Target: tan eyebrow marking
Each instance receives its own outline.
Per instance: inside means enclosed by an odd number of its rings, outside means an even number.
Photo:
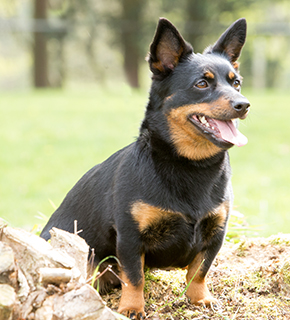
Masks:
[[[232,64],[235,70],[238,70],[239,68],[239,63],[237,62],[233,62]]]
[[[210,79],[214,79],[214,74],[210,71],[206,70],[208,71],[205,71],[204,75],[205,77]]]
[[[235,75],[231,70],[228,75],[230,80],[233,80],[235,77]]]

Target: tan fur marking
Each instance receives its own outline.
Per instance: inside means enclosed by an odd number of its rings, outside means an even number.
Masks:
[[[206,71],[204,74],[204,76],[210,79],[214,79],[214,74],[210,71]]]
[[[188,288],[186,294],[189,298],[193,304],[200,305],[210,305],[211,303],[216,301],[216,299],[212,296],[207,287],[205,277],[201,276],[201,274],[200,269],[197,273],[197,271],[201,266],[202,268],[202,262],[204,258],[204,254],[200,253],[195,257],[195,259],[189,264],[188,269],[188,271],[186,277],[187,283],[191,280],[194,275],[196,275],[195,276]]]
[[[228,201],[226,201],[219,206],[219,207],[214,210],[214,216],[217,217],[216,224],[217,222],[217,227],[222,228],[224,227],[227,220],[228,214],[229,214],[230,206]]]
[[[239,62],[236,61],[232,63],[233,66],[236,71],[238,71],[239,67]]]
[[[160,62],[162,61],[158,61],[153,63],[152,62],[152,66],[154,69],[158,69],[160,72],[164,72],[164,67],[162,63]]]
[[[224,117],[231,118],[230,116],[232,109],[229,104],[229,100],[222,98],[220,98],[210,104],[204,103],[192,105],[186,105],[172,110],[168,116],[168,123],[170,128],[172,140],[176,147],[179,154],[191,160],[202,160],[213,156],[222,150],[221,149],[204,137],[194,126],[188,119],[189,116],[193,114],[202,114],[209,117],[216,118],[222,118]]]
[[[164,102],[171,100],[175,94],[174,92],[172,95],[171,93],[171,95],[166,97],[164,100]]]
[[[141,257],[142,267],[140,271],[142,274],[142,280],[138,286],[134,286],[130,281],[127,276],[123,269],[121,271],[120,276],[122,280],[123,280],[125,284],[122,283],[122,292],[121,299],[119,305],[118,312],[126,316],[130,316],[131,312],[136,312],[136,316],[140,312],[145,318],[144,308],[145,304],[144,297],[144,282],[145,284],[144,275],[144,265],[145,257],[144,255]]]
[[[169,211],[165,211],[160,208],[152,206],[141,201],[138,201],[133,204],[131,208],[131,213],[134,219],[139,225],[139,229],[141,232],[146,229],[146,227],[155,223],[163,217],[170,214],[180,214]]]
[[[235,75],[231,70],[228,75],[229,77],[229,79],[233,80],[235,77]]]

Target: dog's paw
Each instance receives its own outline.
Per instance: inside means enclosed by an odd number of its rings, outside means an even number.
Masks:
[[[220,302],[215,298],[212,296],[211,295],[204,297],[204,298],[197,301],[190,301],[194,304],[199,306],[208,307],[218,308],[220,306]]]
[[[192,283],[188,290],[186,294],[192,304],[199,306],[203,306],[207,307],[214,306],[212,307],[219,306],[219,304],[220,304],[218,300],[212,296],[207,287],[204,281],[201,283]]]
[[[137,320],[144,320],[145,318],[145,313],[142,311],[138,311],[132,309],[128,310],[125,310],[120,313],[130,319]]]

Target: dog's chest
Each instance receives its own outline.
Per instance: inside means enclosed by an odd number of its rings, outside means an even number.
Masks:
[[[199,251],[203,250],[206,244],[216,230],[225,226],[228,212],[228,207],[226,203],[214,209],[211,213],[205,214],[203,218],[198,220],[193,218],[191,219],[182,213],[163,210],[140,201],[137,201],[132,207],[131,213],[138,226],[143,247],[146,258],[146,264],[150,267],[157,267],[161,268],[170,267],[183,267],[189,264],[192,259]]]

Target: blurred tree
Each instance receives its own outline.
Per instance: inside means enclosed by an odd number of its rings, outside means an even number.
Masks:
[[[140,34],[140,30],[142,30],[142,19],[143,9],[146,3],[146,0],[121,0],[122,8],[122,14],[120,18],[121,26],[121,43],[123,51],[124,57],[124,68],[128,81],[131,86],[135,88],[139,87],[139,69],[140,51],[139,46],[140,40],[139,38]]]
[[[201,52],[208,43],[208,39],[209,35],[213,35],[215,37],[225,30],[224,28],[242,16],[239,15],[256,0],[246,0],[242,1],[226,0],[215,1],[207,0],[186,0],[185,9],[185,15],[186,19],[185,31],[186,39],[193,44],[195,52]]]
[[[48,74],[48,67],[47,44],[47,40],[45,32],[42,29],[44,23],[47,17],[47,0],[34,0],[34,14],[35,24],[33,52],[33,60],[34,64],[33,73],[34,87],[49,87]]]
[[[195,52],[202,52],[207,45],[214,42],[221,33],[236,19],[245,16],[252,22],[251,31],[258,22],[268,27],[270,21],[280,21],[282,14],[285,21],[289,20],[287,11],[282,8],[288,8],[289,4],[281,0],[274,3],[270,0],[246,0],[242,1],[228,0],[179,0],[177,5],[175,0],[74,0],[70,1],[56,0],[33,0],[36,22],[36,26],[41,26],[40,22],[46,23],[46,31],[39,28],[34,32],[34,82],[36,87],[49,86],[61,86],[66,72],[77,79],[82,77],[103,82],[106,77],[110,78],[121,74],[120,62],[123,63],[123,69],[130,86],[139,87],[139,74],[141,65],[151,40],[158,17],[164,16],[171,20],[178,28],[187,41],[193,45]],[[250,79],[252,72],[253,48],[249,40],[241,58],[244,78]],[[277,55],[277,50],[271,55],[272,63],[268,65],[265,72],[275,74],[279,77],[281,72],[280,61],[286,60]],[[264,29],[256,32],[264,36],[270,32]],[[277,80],[273,81],[267,85],[275,85]],[[265,53],[268,62],[270,53]],[[87,57],[87,64],[83,59]],[[273,35],[273,27],[270,31]],[[49,26],[47,20],[49,15]],[[49,8],[45,8],[49,3]]]
[[[187,0],[185,6],[185,13],[187,21],[185,27],[185,36],[187,40],[193,45],[195,52],[201,52],[204,48],[202,42],[204,39],[204,35],[208,34],[209,23],[213,15],[213,11],[214,1],[206,0]]]

